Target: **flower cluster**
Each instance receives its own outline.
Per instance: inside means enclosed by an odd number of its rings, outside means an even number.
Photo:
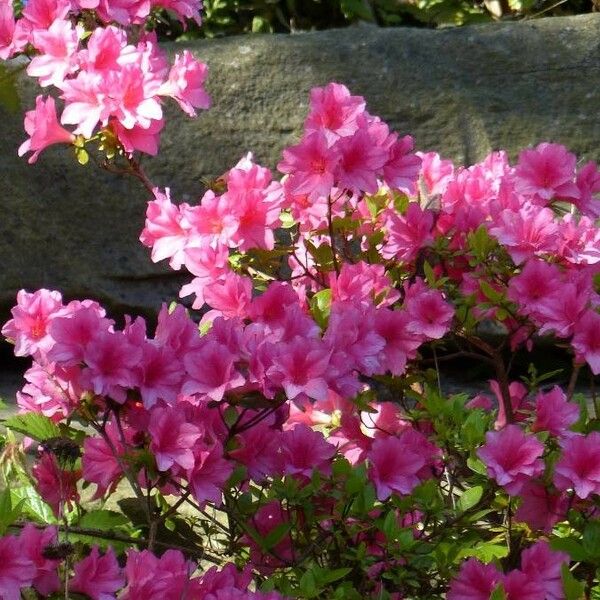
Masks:
[[[593,162],[578,168],[576,157],[560,144],[544,143],[522,152],[514,166],[501,151],[470,167],[458,167],[433,152],[414,152],[412,137],[399,135],[366,109],[366,102],[338,82],[312,90],[301,141],[283,152],[278,177],[246,155],[195,202],[177,203],[148,180],[137,159],[139,151],[155,155],[163,122],[162,100],[171,96],[189,116],[210,103],[203,87],[208,68],[184,50],[170,66],[148,24],[158,8],[198,20],[197,2],[29,0],[17,18],[8,2],[0,1],[0,58],[23,53],[31,58],[26,71],[44,87],[55,86],[64,105],[59,122],[53,97],[39,98],[24,122],[29,138],[19,152],[37,154],[51,143],[73,143],[81,161],[87,143],[98,141],[107,167],[122,159],[152,194],[140,238],[154,260],[191,274],[179,295],[187,304],[162,305],[155,327],[128,315],[121,324],[93,299],[66,301],[57,290],[19,291],[11,319],[1,329],[18,356],[34,359],[16,401],[22,413],[7,420],[6,455],[18,454],[12,431],[23,433],[36,462],[14,461],[1,472],[12,488],[0,496],[0,597],[12,600],[31,589],[41,597],[72,592],[93,599],[161,599],[406,598],[557,600],[600,592],[596,576],[600,486],[600,432],[575,392],[580,373],[600,374],[600,226],[600,172]],[[527,355],[539,340],[561,346],[573,363],[568,386],[533,367],[517,382],[512,359]],[[456,357],[488,370],[492,394],[447,396],[441,363]]]

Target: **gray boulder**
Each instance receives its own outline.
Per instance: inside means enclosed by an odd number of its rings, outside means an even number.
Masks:
[[[172,188],[174,199],[192,201],[202,192],[202,178],[220,175],[250,149],[261,163],[275,167],[283,147],[297,141],[307,109],[308,91],[314,86],[337,80],[367,98],[369,110],[385,119],[399,132],[414,134],[418,149],[436,149],[459,162],[474,162],[493,149],[506,148],[514,158],[521,147],[547,140],[563,142],[584,158],[600,159],[600,14],[442,30],[408,29],[378,29],[370,26],[295,35],[238,37],[168,47],[173,52],[186,46],[211,66],[209,86],[215,107],[193,121],[171,108],[159,158],[144,161],[154,183]],[[0,199],[0,320],[5,320],[18,288],[34,289],[43,286],[62,290],[66,297],[95,297],[114,311],[151,313],[164,301],[175,296],[185,277],[149,261],[149,252],[138,243],[148,193],[137,182],[102,172],[92,164],[79,167],[66,149],[48,149],[32,167],[15,154],[23,138],[22,115],[0,113]],[[31,107],[37,89],[25,76],[20,81],[24,107]]]

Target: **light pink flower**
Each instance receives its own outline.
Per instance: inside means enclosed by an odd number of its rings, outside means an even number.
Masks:
[[[389,150],[389,155],[388,160],[383,168],[383,177],[386,184],[391,188],[405,193],[410,196],[415,196],[419,174],[421,166],[421,158],[416,154],[412,153],[414,145],[413,138],[407,135],[394,141]]]
[[[0,0],[0,59],[5,60],[11,57],[15,50],[13,43],[13,38],[15,31],[15,21],[12,0]]]
[[[124,586],[125,582],[113,550],[109,547],[104,555],[100,557],[98,547],[94,546],[87,557],[75,564],[73,577],[69,583],[69,589],[87,595],[92,600],[115,600],[116,592]]]
[[[545,447],[532,435],[527,435],[518,425],[510,424],[499,431],[490,432],[486,433],[486,444],[479,448],[477,455],[483,461],[487,468],[488,475],[492,478],[510,494],[515,495],[519,494],[525,483],[543,473],[544,465],[541,457]]]
[[[326,441],[322,433],[318,432],[303,424],[298,424],[293,429],[285,431],[281,436],[281,463],[283,472],[292,475],[297,475],[310,478],[314,469],[328,476],[331,472],[331,465],[332,459],[336,452],[336,447]]]
[[[383,215],[383,225],[386,233],[381,251],[382,256],[387,259],[397,259],[408,262],[414,260],[420,250],[432,242],[433,238],[431,232],[433,225],[433,215],[431,211],[422,209],[417,202],[410,202],[405,214],[398,214],[395,210],[389,209]]]
[[[408,317],[407,328],[411,333],[424,336],[430,339],[441,339],[449,329],[454,313],[452,306],[445,301],[440,291],[429,288],[419,281],[409,288],[406,295],[405,306]]]
[[[427,192],[431,196],[442,195],[445,191],[448,184],[453,175],[454,171],[453,163],[449,160],[441,159],[440,155],[434,152],[429,152],[425,153],[417,152],[417,156],[421,157],[421,176]]]
[[[579,405],[574,402],[569,402],[565,394],[558,386],[554,386],[552,390],[546,393],[540,392],[536,397],[535,420],[532,427],[532,431],[548,431],[551,435],[558,436],[562,435],[579,419],[580,409]]]
[[[600,374],[600,314],[589,309],[576,324],[574,328],[574,335],[571,341],[571,344],[576,353],[577,358],[582,361],[586,361],[595,375]]]

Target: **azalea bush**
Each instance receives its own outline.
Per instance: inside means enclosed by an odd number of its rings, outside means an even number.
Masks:
[[[155,329],[134,316],[119,325],[94,299],[64,300],[58,290],[20,291],[10,320],[1,329],[17,356],[33,358],[17,400],[20,413],[6,420],[1,462],[4,490],[0,495],[0,598],[186,599],[193,600],[312,598],[351,599],[447,598],[451,600],[570,600],[600,597],[600,432],[594,387],[587,396],[574,393],[600,372],[599,253],[600,172],[594,163],[581,164],[564,146],[547,142],[523,151],[513,166],[501,151],[470,167],[458,167],[433,152],[415,152],[412,137],[395,134],[341,83],[313,89],[301,140],[283,151],[278,178],[246,154],[195,203],[177,203],[143,171],[138,157],[159,152],[163,102],[174,101],[191,117],[211,103],[204,89],[207,67],[186,50],[169,62],[152,32],[161,10],[198,19],[200,6],[191,0],[140,2],[30,0],[18,10],[1,0],[0,57],[22,57],[26,71],[48,90],[25,116],[27,138],[18,151],[34,163],[49,144],[70,145],[77,160],[136,177],[150,194],[141,240],[153,260],[190,273],[177,301],[161,307]],[[449,395],[442,366],[452,360],[483,367],[490,376],[489,393]],[[568,360],[567,373],[546,372],[530,352],[541,344],[560,347]],[[522,377],[513,370],[517,354],[532,363]]]

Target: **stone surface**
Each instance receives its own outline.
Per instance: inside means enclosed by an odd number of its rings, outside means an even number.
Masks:
[[[221,174],[247,150],[253,150],[258,160],[274,167],[284,146],[297,140],[306,111],[309,88],[335,80],[347,84],[354,93],[365,95],[370,111],[383,117],[398,131],[414,134],[419,149],[437,149],[458,161],[475,162],[493,148],[507,147],[514,157],[520,148],[546,139],[564,142],[583,157],[600,159],[600,14],[447,30],[355,28],[284,36],[235,37],[186,45],[211,66],[209,87],[216,107],[194,121],[171,109],[160,157],[145,162],[155,184],[173,187],[175,199],[194,200],[202,189],[201,178]],[[53,148],[43,153],[35,167],[16,157],[16,150],[23,138],[21,115],[0,114],[0,265],[0,320],[4,321],[18,289],[44,286],[60,289],[69,297],[93,296],[117,311],[150,312],[163,301],[176,295],[182,277],[150,262],[148,252],[136,241],[143,224],[146,193],[137,183],[99,171],[93,164],[80,168],[64,149]],[[21,82],[25,107],[32,105],[36,89],[25,77]]]

